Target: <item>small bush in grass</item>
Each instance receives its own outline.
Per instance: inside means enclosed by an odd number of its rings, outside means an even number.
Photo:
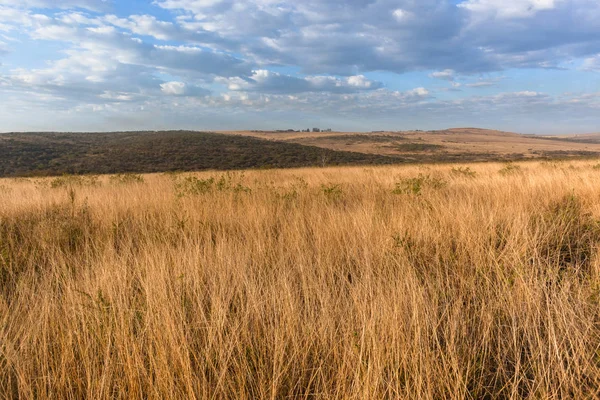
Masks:
[[[343,190],[341,185],[339,184],[330,184],[326,185],[321,185],[321,189],[328,200],[336,200],[340,198],[343,194]]]
[[[476,176],[477,175],[476,171],[474,171],[469,167],[460,167],[456,168],[452,168],[451,173],[452,175],[457,176],[462,176],[472,178]]]
[[[402,179],[400,182],[396,183],[395,189],[393,191],[394,194],[405,194],[420,195],[425,187],[428,187],[434,189],[440,189],[446,186],[447,182],[441,178],[433,177],[429,175],[420,174],[416,177]]]
[[[518,165],[511,163],[507,163],[503,168],[499,170],[499,173],[504,176],[517,174],[518,173],[522,172],[522,168]]]
[[[250,193],[252,189],[242,184],[243,174],[239,176],[238,182],[233,182],[236,177],[235,174],[227,173],[216,179],[213,177],[202,179],[192,176],[185,177],[181,180],[177,180],[175,185],[178,197],[182,197],[188,195],[199,195],[208,193],[214,190],[223,191],[230,191],[237,194],[240,193]]]
[[[251,193],[252,190],[249,187],[242,185],[240,182],[233,187],[233,192],[236,193]]]
[[[178,197],[182,197],[186,195],[198,195],[210,192],[213,188],[216,180],[212,177],[207,179],[200,179],[191,175],[190,177],[185,177],[183,180],[176,183],[176,188]]]
[[[145,182],[145,181],[142,175],[136,174],[118,174],[110,177],[110,179],[111,183],[118,184],[140,184]]]
[[[294,181],[290,184],[287,187],[283,188],[283,192],[275,192],[276,196],[277,197],[286,201],[290,201],[296,199],[300,196],[300,193],[304,192],[309,186],[307,182],[303,178],[299,177],[294,177]]]
[[[221,177],[215,181],[215,188],[219,191],[232,191],[236,193],[245,192],[251,192],[250,188],[243,185],[244,175],[243,173],[238,173],[226,172],[225,174],[221,175]]]

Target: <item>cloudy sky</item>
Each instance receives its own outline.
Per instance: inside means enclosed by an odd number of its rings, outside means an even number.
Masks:
[[[337,130],[432,129],[461,126],[474,126],[533,133],[600,132],[600,0],[0,0],[0,131],[22,130],[215,129],[268,129],[330,127]]]

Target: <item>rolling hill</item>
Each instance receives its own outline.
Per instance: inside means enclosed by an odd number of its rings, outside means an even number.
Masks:
[[[446,159],[453,161],[464,159],[465,161],[509,158],[510,159],[527,159],[584,156],[594,156],[600,153],[600,135],[567,135],[557,136],[525,135],[511,132],[474,128],[454,128],[445,130],[427,131],[381,131],[368,133],[312,132],[276,132],[260,131],[222,132],[228,134],[239,134],[266,139],[320,147],[342,151],[351,151],[392,156],[400,156],[411,161],[425,162]]]
[[[8,133],[0,135],[0,176],[35,176],[70,174],[105,174],[131,172],[140,173],[204,170],[211,169],[224,170],[258,168],[284,168],[314,166],[326,164],[336,165],[390,164],[403,162],[399,159],[380,155],[341,151],[336,151],[293,143],[275,142],[245,136],[183,131],[162,132],[73,133]]]
[[[600,137],[596,135],[558,136],[537,136],[471,128],[459,128],[437,131],[373,132],[369,133],[325,132],[282,132],[250,131],[217,133],[186,131],[89,133],[0,133],[0,176],[34,176],[73,174],[145,173],[175,171],[251,169],[262,168],[288,168],[333,165],[378,165],[426,162],[430,163],[449,162],[506,161],[541,158],[595,157],[600,155]]]

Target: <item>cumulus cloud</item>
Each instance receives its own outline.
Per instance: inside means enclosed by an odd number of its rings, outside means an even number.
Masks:
[[[476,81],[478,82],[474,82],[465,84],[466,87],[475,88],[482,88],[495,86],[498,83],[494,81]]]
[[[522,67],[552,68],[578,57],[595,54],[600,51],[600,3],[594,0],[466,0],[457,4],[449,0],[424,0],[417,2],[405,0],[354,1],[310,0],[301,2],[265,0],[156,0],[154,4],[176,14],[175,20],[163,21],[152,15],[104,16],[91,19],[76,13],[62,16],[62,22],[77,22],[81,24],[109,25],[132,34],[152,37],[157,40],[199,45],[230,54],[242,54],[246,60],[264,69],[274,64],[297,66],[306,74],[357,75],[381,70],[401,73],[417,70],[455,71],[461,73],[489,72]],[[97,7],[106,3],[99,0],[73,1],[62,5],[77,4],[81,7]],[[46,27],[48,34],[60,27]],[[0,0],[15,5],[15,1]]]
[[[173,81],[175,82],[166,82],[161,84],[161,89],[163,93],[170,95],[181,95],[185,94],[186,88],[186,84],[182,82],[177,82]]]
[[[449,81],[454,81],[455,77],[455,71],[450,69],[447,69],[443,71],[437,71],[430,74],[430,77]]]
[[[230,54],[193,45],[172,45],[150,44],[120,31],[115,26],[98,23],[92,26],[88,26],[72,22],[63,18],[56,19],[44,19],[33,21],[30,34],[34,39],[43,40],[61,41],[73,44],[80,53],[102,54],[103,58],[108,62],[116,60],[120,63],[154,67],[160,69],[172,69],[199,75],[210,75],[231,76],[248,75],[251,71],[251,64]]]
[[[86,9],[94,11],[100,11],[107,10],[111,4],[113,0],[59,0],[61,1],[53,0],[0,0],[0,6],[9,6],[17,8],[29,8],[33,7],[40,8],[59,8],[63,9],[78,8]]]
[[[213,48],[236,48],[236,44],[223,38],[217,33],[208,31],[198,26],[194,27],[184,23],[183,24],[167,21],[162,21],[151,15],[132,15],[126,18],[120,18],[114,15],[106,15],[100,19],[101,23],[106,23],[137,35],[145,36],[149,36],[162,41],[177,41],[189,43],[201,44]]]
[[[157,4],[166,9],[181,12],[180,23],[217,33],[232,42],[239,41],[247,54],[263,64],[276,63],[300,66],[307,73],[352,75],[377,70],[385,70],[400,73],[413,70],[428,69],[439,70],[452,69],[461,73],[496,71],[518,67],[553,67],[565,61],[596,50],[600,39],[600,3],[594,0],[465,0],[457,4],[449,0],[396,1],[392,0],[366,1],[325,1],[309,0],[301,2],[261,0],[196,1],[192,0],[157,0]]]
[[[378,89],[384,85],[380,82],[372,81],[361,75],[339,78],[328,76],[309,76],[301,78],[281,74],[265,70],[255,70],[249,78],[243,79],[238,77],[222,81],[227,84],[229,90],[238,91],[249,91],[267,93],[286,93],[291,94],[309,92],[352,93]]]
[[[508,92],[489,96],[480,96],[450,100],[442,100],[427,96],[420,89],[403,92],[379,89],[373,91],[351,94],[336,95],[324,92],[304,93],[293,95],[246,92],[233,92],[212,96],[186,98],[183,102],[180,96],[165,96],[152,98],[141,103],[133,101],[107,101],[103,103],[83,104],[34,92],[4,91],[3,95],[10,101],[0,111],[5,127],[12,126],[11,121],[34,112],[41,118],[27,119],[29,129],[61,130],[66,126],[87,130],[136,129],[177,129],[182,128],[221,129],[225,126],[240,129],[251,127],[270,130],[273,126],[304,127],[309,120],[339,129],[371,130],[376,129],[435,129],[451,126],[480,125],[515,131],[544,133],[565,132],[577,121],[579,129],[593,131],[599,122],[600,94],[553,96],[541,93]],[[55,105],[49,113],[48,101]]]
[[[410,96],[411,95],[422,97],[425,97],[429,95],[429,91],[426,89],[422,87],[421,87],[410,90],[411,91],[407,92]]]
[[[0,0],[0,57],[8,60],[7,50],[18,53],[10,66],[0,66],[0,106],[22,104],[26,94],[33,104],[46,104],[46,108],[89,110],[106,113],[176,107],[179,113],[184,112],[186,103],[218,114],[221,110],[245,112],[300,112],[322,115],[327,113],[356,121],[356,115],[396,118],[435,115],[476,115],[497,110],[516,113],[515,104],[537,115],[565,104],[581,114],[591,111],[598,103],[595,97],[585,102],[582,96],[565,99],[540,93],[540,88],[526,85],[521,89],[498,94],[504,84],[498,75],[519,68],[537,69],[568,68],[581,71],[600,71],[600,3],[596,0],[320,0],[154,0],[146,14],[123,12],[113,0]],[[47,60],[37,60],[30,65],[18,65],[26,54],[18,54],[20,42],[29,45],[59,49]],[[407,72],[423,75],[412,85],[401,81]],[[473,94],[494,92],[495,96],[478,97]],[[380,82],[391,73],[393,83]],[[405,88],[401,92],[385,88],[396,86]],[[463,91],[459,99],[452,99],[458,90]]]
[[[554,9],[561,0],[467,0],[459,5],[475,13],[490,14],[502,18],[510,18],[514,17],[519,18],[530,17],[541,11]]]
[[[582,67],[585,70],[596,71],[600,71],[600,54],[591,57],[587,57],[584,61]]]
[[[406,22],[407,22],[414,17],[414,14],[409,11],[404,10],[404,9],[399,8],[394,10],[393,10],[392,14],[397,21],[401,23]]]
[[[184,82],[174,81],[169,82],[165,82],[160,85],[162,93],[171,96],[206,96],[210,94],[210,91],[197,86],[189,85]]]

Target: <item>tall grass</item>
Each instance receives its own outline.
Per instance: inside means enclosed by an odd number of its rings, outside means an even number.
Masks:
[[[349,398],[600,398],[600,223],[600,174],[589,161],[566,164],[521,163],[517,173],[507,174],[501,164],[469,165],[469,175],[453,172],[453,166],[429,166],[250,171],[243,174],[210,172],[194,174],[148,175],[138,179],[98,177],[91,186],[84,180],[0,180],[0,393],[7,398]]]

